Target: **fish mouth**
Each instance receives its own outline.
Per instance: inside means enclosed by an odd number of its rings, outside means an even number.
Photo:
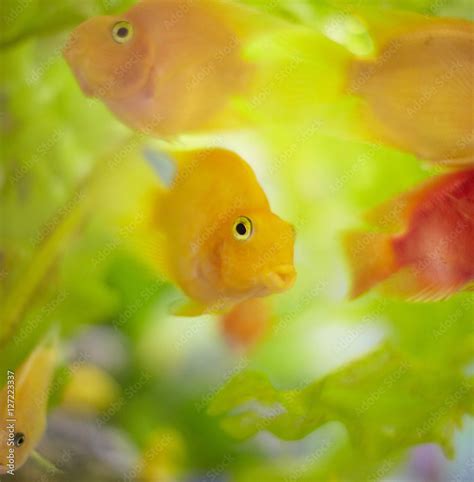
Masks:
[[[280,292],[284,291],[288,289],[294,284],[296,277],[296,272],[292,264],[285,264],[277,267],[270,272],[265,275],[263,282],[265,287],[271,292]]]

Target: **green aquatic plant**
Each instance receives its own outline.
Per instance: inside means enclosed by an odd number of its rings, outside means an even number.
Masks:
[[[219,141],[247,154],[276,211],[296,225],[298,282],[292,290],[274,299],[275,326],[268,338],[246,357],[230,352],[218,334],[216,317],[183,320],[169,315],[169,307],[178,296],[175,288],[152,271],[132,241],[135,231],[132,217],[140,205],[142,188],[151,179],[140,150],[150,140],[125,128],[98,102],[85,98],[60,54],[70,30],[87,17],[126,10],[133,1],[69,1],[59,2],[8,0],[2,3],[0,23],[1,104],[0,225],[0,379],[3,385],[7,370],[17,368],[54,324],[59,326],[64,345],[73,344],[80,334],[108,328],[124,347],[126,362],[111,370],[122,392],[119,400],[98,416],[97,426],[117,428],[140,451],[145,451],[156,433],[171,431],[179,442],[178,473],[226,475],[237,481],[320,480],[380,480],[399,469],[413,445],[438,443],[449,457],[460,457],[461,448],[455,438],[462,426],[468,435],[473,408],[474,302],[472,293],[460,293],[446,301],[418,304],[389,299],[375,291],[352,303],[346,300],[348,277],[340,242],[340,232],[358,225],[361,213],[412,187],[437,172],[411,155],[389,147],[333,138],[308,118],[298,125],[267,124],[256,134],[232,133]],[[247,0],[240,2],[267,15],[274,15],[299,27],[315,29],[360,55],[371,51],[371,37],[352,15],[347,2],[281,0],[273,2]],[[469,1],[428,2],[424,0],[386,1],[384,6],[433,15],[451,15],[473,18]],[[338,106],[341,120],[351,108],[351,100]],[[62,380],[53,394],[54,404],[60,404]],[[446,466],[445,478],[466,467]],[[357,7],[373,9],[374,1],[358,1]],[[191,141],[203,145],[217,140],[205,137]]]

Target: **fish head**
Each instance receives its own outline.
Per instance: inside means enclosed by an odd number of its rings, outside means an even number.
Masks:
[[[5,474],[11,467],[9,466],[10,462],[16,470],[21,467],[27,460],[37,444],[45,429],[46,422],[44,417],[35,418],[37,424],[33,427],[23,422],[19,422],[6,423],[6,427],[0,430],[0,474]]]
[[[296,275],[293,260],[295,233],[293,226],[280,218],[268,210],[255,211],[243,213],[227,222],[223,226],[224,236],[221,243],[219,261],[220,277],[225,292],[233,292],[247,297],[258,296],[264,296],[285,291],[293,285]]]
[[[0,416],[3,422],[0,428],[0,474],[6,473],[10,469],[9,464],[13,464],[15,469],[19,469],[27,460],[41,439],[46,427],[47,408],[53,374],[56,365],[57,353],[57,339],[55,334],[53,339],[40,344],[28,357],[18,369],[7,373],[7,383],[0,390]]]
[[[64,56],[84,93],[88,96],[95,97],[105,100],[117,100],[130,97],[144,90],[150,80],[153,62],[153,46],[145,26],[131,15],[119,16],[101,16],[92,18],[79,25],[71,34],[64,49]]]

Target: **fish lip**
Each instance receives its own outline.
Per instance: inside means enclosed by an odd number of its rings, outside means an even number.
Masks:
[[[286,264],[278,266],[265,275],[264,274],[263,282],[264,286],[271,292],[282,292],[292,287],[295,281],[296,277],[296,272],[292,264]]]

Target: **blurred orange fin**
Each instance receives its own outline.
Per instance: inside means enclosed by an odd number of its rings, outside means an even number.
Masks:
[[[263,339],[268,332],[272,323],[272,313],[268,298],[251,298],[238,303],[230,311],[220,318],[220,327],[222,332],[228,343],[235,348],[247,350]]]
[[[356,298],[387,278],[397,271],[399,267],[395,258],[395,254],[393,249],[391,236],[387,234],[354,231],[346,233],[343,239],[343,244],[352,274],[352,286],[349,295],[351,299]]]

